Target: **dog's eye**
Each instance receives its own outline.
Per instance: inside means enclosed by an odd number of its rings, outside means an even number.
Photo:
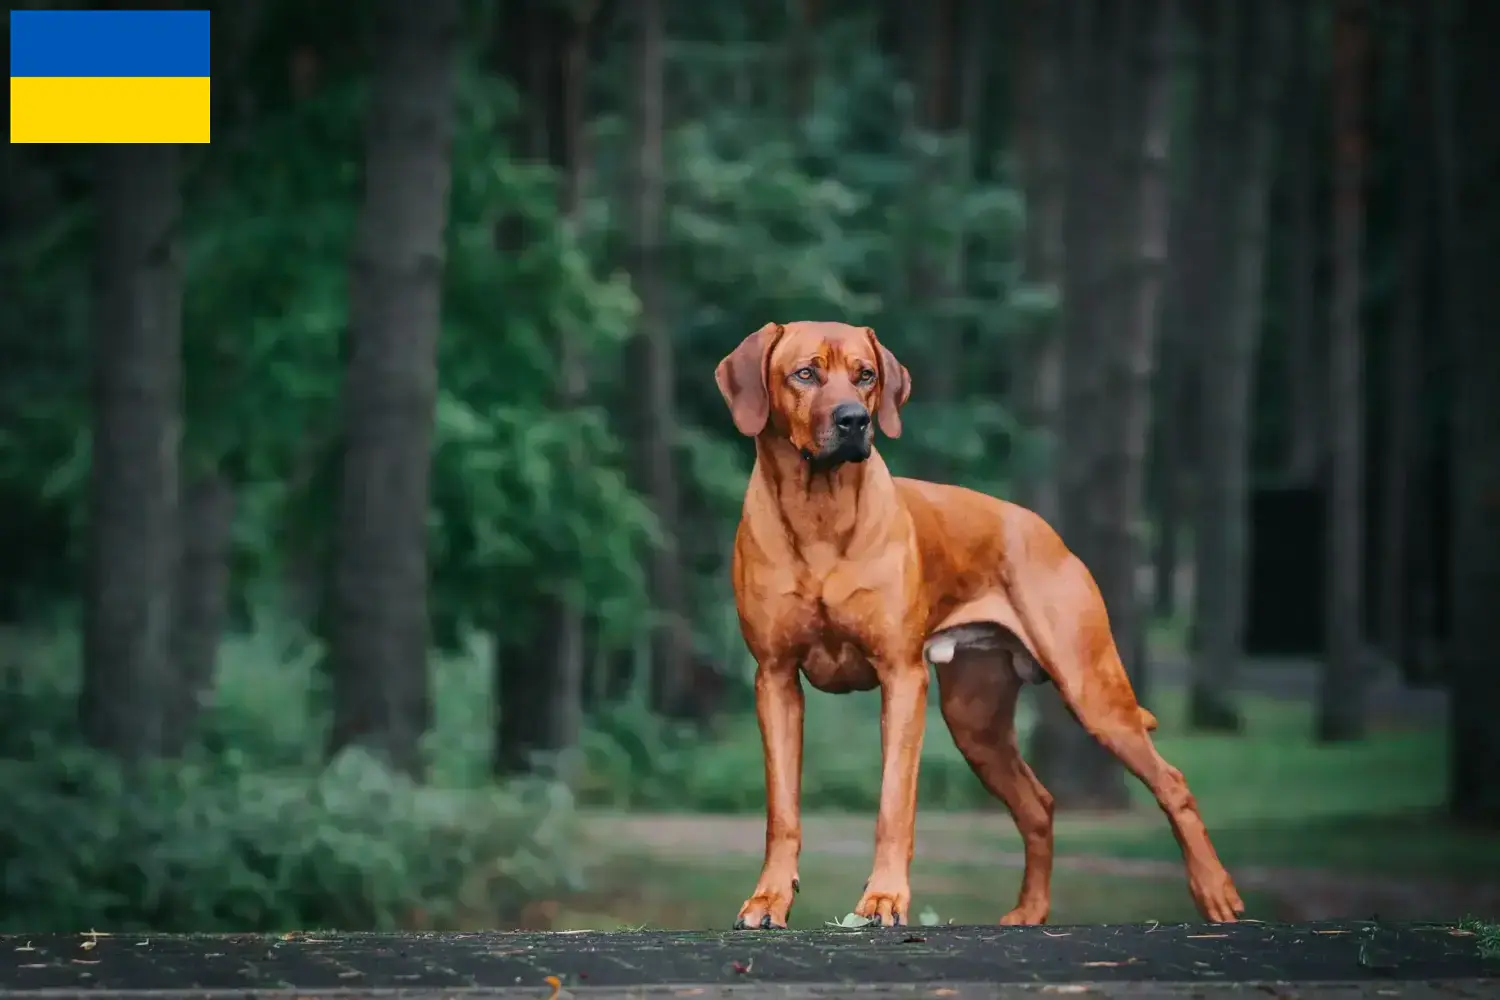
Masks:
[[[858,373],[857,380],[857,385],[867,385],[874,382],[877,378],[877,374],[874,370],[868,369],[863,369]]]
[[[810,383],[816,380],[816,373],[812,367],[804,367],[793,372],[793,378],[802,382]]]

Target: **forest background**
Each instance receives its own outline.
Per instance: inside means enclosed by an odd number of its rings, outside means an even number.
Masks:
[[[1161,716],[1163,752],[1184,770],[1255,916],[1500,914],[1500,664],[1500,339],[1483,276],[1500,262],[1496,121],[1482,95],[1500,7],[1480,1],[938,0],[925,4],[820,0],[718,5],[662,0],[384,0],[336,5],[247,0],[214,5],[214,142],[207,147],[6,147],[0,189],[0,788],[0,924],[13,929],[727,925],[757,871],[764,793],[747,658],[730,597],[726,560],[751,458],[712,384],[713,365],[767,320],[840,319],[872,326],[913,373],[905,436],[879,445],[898,473],[963,483],[1039,509],[1095,572],[1142,699]],[[1191,913],[1167,824],[1044,689],[1022,708],[1021,736],[1060,809],[1057,921],[1168,919]],[[809,698],[803,923],[838,917],[856,897],[879,787],[877,695]],[[924,754],[916,896],[930,919],[992,920],[1009,908],[1020,842],[935,722]]]

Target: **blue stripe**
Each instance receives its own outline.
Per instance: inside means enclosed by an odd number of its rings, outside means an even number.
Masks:
[[[210,77],[210,13],[205,10],[179,11],[117,11],[33,10],[10,12],[10,76],[15,77]]]

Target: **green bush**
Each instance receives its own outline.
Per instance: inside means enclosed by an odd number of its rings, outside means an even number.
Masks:
[[[358,750],[347,752],[326,767],[314,765],[326,726],[308,698],[279,701],[294,690],[312,691],[310,656],[261,661],[260,684],[249,682],[247,648],[265,654],[272,646],[264,640],[230,643],[219,701],[204,715],[204,739],[185,759],[126,770],[116,761],[76,742],[72,703],[76,672],[60,644],[6,667],[7,691],[0,730],[0,781],[7,807],[0,817],[0,861],[5,877],[0,927],[13,931],[142,930],[243,931],[325,927],[346,929],[503,925],[518,920],[526,903],[577,888],[571,795],[557,785],[537,781],[473,788],[414,785]]]

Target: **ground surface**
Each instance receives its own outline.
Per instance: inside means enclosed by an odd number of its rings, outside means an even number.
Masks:
[[[1216,845],[1255,918],[1297,922],[1330,919],[1441,920],[1465,915],[1500,919],[1500,842],[1492,831],[1456,828],[1445,816],[1447,751],[1444,692],[1409,688],[1389,669],[1371,682],[1372,737],[1355,744],[1320,746],[1311,740],[1317,665],[1299,661],[1247,663],[1240,676],[1246,727],[1240,734],[1193,733],[1184,726],[1186,665],[1166,655],[1154,663],[1150,705],[1162,721],[1156,744],[1187,775]],[[744,759],[731,761],[726,781],[744,777],[752,793],[733,814],[590,811],[583,826],[593,846],[589,894],[556,902],[531,926],[578,929],[726,927],[757,878],[765,838],[757,736],[734,733]],[[1136,809],[1107,815],[1059,813],[1052,920],[1071,924],[1195,920],[1177,844],[1158,807],[1132,781]],[[838,812],[826,791],[840,779],[878,787],[878,698],[810,696],[801,893],[791,926],[816,929],[852,909],[871,862],[874,807]],[[964,804],[921,808],[913,876],[914,911],[930,910],[943,923],[990,923],[1013,905],[1023,859],[1014,823],[996,803],[960,797]],[[940,718],[929,721],[928,754],[953,753]],[[945,775],[924,758],[924,784]]]
[[[1423,844],[1423,823],[1409,829],[1410,846],[1392,848],[1385,871],[1375,857],[1360,865],[1355,843],[1339,865],[1309,855],[1293,833],[1312,843],[1317,832],[1247,828],[1239,838],[1231,826],[1212,831],[1254,918],[1299,921],[1354,917],[1431,920],[1462,916],[1500,917],[1500,847],[1477,843],[1469,850],[1492,859],[1414,871],[1411,854]],[[727,926],[758,875],[764,840],[764,819],[757,816],[626,816],[592,817],[589,828],[607,831],[614,848],[633,852],[628,860],[606,864],[591,875],[591,882],[615,898],[576,912],[572,926],[605,929],[643,923],[653,927]],[[1177,849],[1165,820],[1152,809],[1138,815],[1059,821],[1053,920],[1074,923],[1196,919]],[[913,881],[916,910],[931,907],[943,921],[989,922],[1012,906],[1024,860],[1013,824],[1005,813],[921,814]],[[793,912],[793,927],[817,927],[851,909],[871,863],[873,820],[866,816],[812,816],[806,821],[801,869],[803,891]],[[1330,851],[1361,836],[1375,841],[1391,828],[1367,819],[1327,836]],[[1273,853],[1279,839],[1293,841]]]
[[[290,991],[299,996],[397,991],[425,996],[504,990],[518,996],[546,996],[554,990],[591,993],[647,990],[656,995],[711,995],[724,986],[754,996],[795,995],[802,986],[956,997],[1006,995],[1001,985],[1077,993],[1076,984],[1197,983],[1193,991],[1232,984],[1264,984],[1260,995],[1308,995],[1300,984],[1339,983],[1345,995],[1376,995],[1402,983],[1435,983],[1481,997],[1485,979],[1500,978],[1500,960],[1481,958],[1474,934],[1450,925],[1379,925],[1372,923],[1288,925],[1245,923],[1222,927],[1188,924],[1036,928],[928,927],[780,932],[686,932],[234,935],[224,936],[65,935],[0,938],[0,993],[10,996],[83,992],[95,996],[132,992],[240,996]]]

